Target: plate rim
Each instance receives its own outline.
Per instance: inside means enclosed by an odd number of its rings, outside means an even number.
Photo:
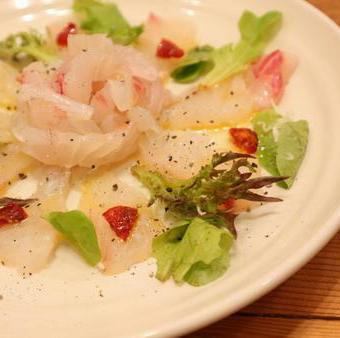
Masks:
[[[143,332],[143,337],[157,338],[184,335],[200,329],[220,320],[238,311],[274,289],[279,285],[290,277],[299,270],[319,252],[336,234],[340,229],[340,205],[334,211],[327,219],[324,223],[323,227],[312,235],[310,241],[301,246],[295,253],[295,257],[291,256],[287,260],[283,261],[273,270],[242,289],[242,294],[239,295],[238,302],[231,305],[222,298],[219,302],[214,301],[206,308],[197,309],[194,313],[186,316],[177,321],[175,325],[168,323],[164,323],[150,333]],[[321,21],[331,30],[335,33],[340,43],[340,28],[333,20],[320,10],[307,1],[295,0],[290,0],[290,2],[308,12]],[[189,3],[195,0],[184,0]],[[269,276],[272,276],[269,281],[268,283]]]

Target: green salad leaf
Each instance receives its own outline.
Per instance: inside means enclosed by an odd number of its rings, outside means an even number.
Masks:
[[[211,72],[205,77],[202,84],[210,86],[227,79],[229,77],[246,69],[249,64],[254,61],[262,55],[266,46],[277,33],[281,27],[282,21],[282,14],[274,11],[266,13],[262,16],[258,17],[253,13],[249,11],[245,11],[242,16],[239,22],[239,28],[241,35],[241,41],[235,45],[228,45],[217,49],[213,55],[213,59],[215,66]]]
[[[212,55],[214,51],[214,48],[208,45],[206,45],[201,47],[197,47],[191,50],[177,68],[171,73],[171,77],[178,83],[190,83],[195,81],[199,78],[207,73],[214,67],[214,63],[212,59]]]
[[[280,174],[278,170],[276,161],[277,153],[277,144],[275,140],[273,129],[281,117],[275,110],[270,110],[257,113],[256,117],[252,121],[253,127],[258,136],[259,144],[257,152],[257,155],[260,165],[264,168],[271,174],[275,176],[279,176]]]
[[[276,160],[279,173],[285,176],[290,176],[285,182],[288,189],[292,186],[304,158],[308,142],[309,130],[307,121],[301,120],[302,121],[287,122],[283,124],[279,129],[279,134],[277,144],[277,156]]]
[[[308,142],[309,130],[307,120],[282,122],[281,117],[274,109],[258,113],[252,122],[254,129],[258,135],[259,145],[257,154],[260,165],[264,168],[271,174],[277,176],[286,176],[290,178],[278,183],[281,187],[288,189],[292,186],[304,158]],[[277,137],[273,136],[277,133]]]
[[[227,269],[229,264],[229,251],[233,243],[233,237],[229,231],[215,226],[200,218],[195,218],[186,225],[182,225],[172,229],[155,239],[153,243],[153,255],[157,261],[157,274],[156,276],[159,280],[164,281],[172,277],[178,283],[186,282],[194,286],[201,286],[213,281],[223,275]]]
[[[143,31],[143,26],[131,26],[114,3],[104,2],[96,0],[74,0],[73,9],[76,13],[79,13],[81,18],[81,28],[90,33],[104,33],[116,43],[124,45],[128,45],[135,41]]]
[[[280,29],[282,22],[282,15],[280,12],[272,11],[258,17],[253,13],[249,11],[245,11],[239,21],[239,27],[241,38],[237,44],[228,44],[218,48],[207,47],[196,48],[189,52],[187,56],[172,73],[172,77],[176,82],[183,83],[187,83],[192,82],[205,75],[206,75],[202,82],[203,85],[210,86],[227,79],[227,78],[246,69],[250,63],[254,61],[262,55],[268,43],[273,39]]]
[[[73,210],[75,211],[63,212],[51,212],[45,217],[47,221],[51,223],[55,229],[62,233],[79,251],[85,259],[91,266],[95,266],[101,259],[101,255],[95,230],[93,223],[81,211]]]
[[[9,35],[9,36],[0,42],[0,59],[4,61],[21,70],[29,64],[35,61],[41,61],[47,63],[53,62],[57,57],[56,52],[49,47],[42,35],[32,29],[30,32],[21,32]]]

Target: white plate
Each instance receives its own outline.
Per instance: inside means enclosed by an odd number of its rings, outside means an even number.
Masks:
[[[299,55],[300,65],[289,87],[281,107],[294,118],[305,118],[310,122],[311,138],[307,155],[295,186],[287,195],[276,189],[275,194],[286,198],[282,204],[265,206],[239,220],[240,236],[233,255],[231,268],[225,277],[205,287],[195,288],[186,286],[177,287],[171,282],[163,285],[148,275],[155,269],[152,260],[118,277],[105,277],[88,267],[68,248],[59,249],[56,259],[47,270],[28,279],[21,278],[13,271],[2,268],[0,272],[1,287],[0,314],[1,337],[49,338],[80,337],[88,338],[127,337],[163,337],[182,334],[201,327],[232,313],[263,295],[291,275],[321,249],[339,228],[340,210],[340,116],[339,112],[340,102],[340,36],[338,27],[305,2],[298,0],[270,0],[264,1],[242,0],[181,0],[124,0],[118,2],[126,15],[135,22],[143,21],[149,11],[168,15],[188,15],[197,23],[202,41],[220,44],[237,39],[237,21],[243,9],[249,9],[259,13],[276,8],[284,13],[285,22],[282,32],[269,49],[279,47]],[[0,4],[0,30],[2,35],[31,26],[42,27],[57,16],[67,14],[70,1],[47,0],[2,0]]]

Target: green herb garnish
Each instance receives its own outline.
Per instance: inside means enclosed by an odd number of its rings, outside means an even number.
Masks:
[[[29,64],[35,61],[41,61],[47,63],[53,62],[57,57],[55,51],[50,48],[47,44],[44,38],[37,32],[33,30],[29,32],[21,32],[14,34],[9,35],[6,39],[0,41],[0,59],[1,59],[19,69],[23,69],[25,67]]]
[[[176,82],[183,83],[190,83],[205,75],[206,75],[202,82],[203,85],[211,86],[228,78],[246,69],[250,63],[259,58],[263,53],[267,45],[277,35],[282,23],[282,16],[281,12],[271,11],[259,17],[249,11],[245,11],[239,21],[239,28],[241,36],[240,42],[236,44],[228,44],[219,48],[205,47],[198,47],[189,52],[187,56],[177,68],[173,71],[171,75]]]
[[[143,31],[143,26],[131,26],[114,3],[103,2],[96,0],[75,0],[73,4],[73,10],[80,15],[81,21],[81,28],[88,33],[104,33],[116,43],[124,45],[128,45],[135,41]]]
[[[250,161],[253,157],[249,155],[229,152],[214,155],[210,163],[202,168],[196,176],[186,180],[167,178],[157,172],[148,170],[145,166],[138,165],[133,167],[132,172],[151,192],[151,205],[156,199],[163,202],[169,214],[180,222],[178,226],[153,240],[153,254],[157,261],[158,270],[157,278],[163,281],[173,277],[177,283],[185,282],[196,286],[203,285],[219,277],[227,270],[229,258],[229,249],[231,248],[236,231],[234,225],[235,215],[228,209],[223,209],[223,204],[229,200],[245,199],[251,201],[277,202],[281,199],[260,195],[252,191],[283,180],[285,177],[264,177],[250,178],[256,170],[256,165]]]
[[[91,266],[95,266],[101,259],[101,255],[94,226],[92,222],[88,219],[86,215],[80,211],[74,210],[75,211],[63,212],[51,212],[45,217],[47,221],[51,223],[55,229],[62,233],[79,251],[84,258]]]
[[[252,122],[259,139],[259,145],[257,154],[260,165],[264,168],[271,174],[277,176],[288,176],[289,178],[284,181],[277,183],[282,187],[288,189],[292,186],[304,158],[308,142],[309,130],[307,120],[282,122],[281,116],[274,110],[259,112]],[[273,136],[277,133],[277,137]]]

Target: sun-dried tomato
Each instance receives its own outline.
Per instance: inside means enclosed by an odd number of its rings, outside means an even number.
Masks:
[[[162,39],[158,46],[156,54],[158,58],[180,58],[184,56],[184,51],[171,41],[166,39]]]
[[[68,43],[68,38],[70,34],[76,34],[78,30],[76,24],[71,22],[67,24],[58,35],[56,39],[57,44],[61,47],[67,47]]]
[[[235,206],[235,202],[236,200],[232,198],[230,198],[228,199],[218,206],[218,209],[225,212],[228,211],[232,210]]]
[[[0,209],[0,227],[5,225],[18,223],[22,221],[28,217],[28,216],[24,209],[19,205],[15,203],[10,203],[5,206],[1,208]]]
[[[135,208],[124,206],[117,206],[107,210],[103,215],[106,220],[110,225],[112,229],[116,234],[117,236],[125,241],[127,240],[131,232],[137,221],[138,215],[138,210]]]
[[[248,128],[231,128],[229,131],[230,134],[234,145],[244,152],[248,154],[252,154],[256,153],[258,145],[258,138],[256,133],[252,130]]]

